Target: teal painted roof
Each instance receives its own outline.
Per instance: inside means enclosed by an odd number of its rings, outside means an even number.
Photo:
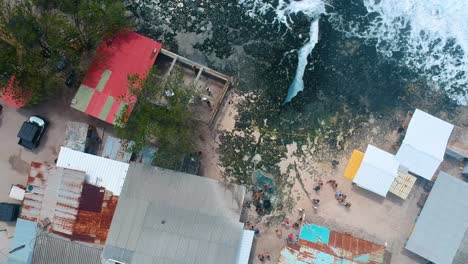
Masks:
[[[329,229],[325,227],[312,224],[304,224],[301,230],[299,237],[301,239],[315,243],[316,243],[320,242],[324,244],[328,244],[330,236],[330,231]]]

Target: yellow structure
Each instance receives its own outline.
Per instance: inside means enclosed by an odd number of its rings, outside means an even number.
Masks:
[[[359,168],[361,164],[364,157],[364,153],[357,150],[354,150],[351,157],[350,161],[349,161],[344,173],[344,177],[352,181],[356,175]]]

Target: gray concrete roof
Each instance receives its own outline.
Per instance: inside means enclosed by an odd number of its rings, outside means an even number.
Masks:
[[[222,263],[228,264],[235,263],[238,257],[243,228],[243,224],[239,222],[245,191],[244,187],[231,184],[227,184],[207,178],[139,164],[131,164],[110,229],[103,255],[103,260],[111,259],[123,262],[128,264],[135,263],[141,264],[152,263],[164,264],[193,263],[207,264]]]
[[[100,264],[100,256],[103,250],[98,246],[92,246],[70,241],[47,234],[37,236],[33,252],[32,263],[37,264],[84,264],[82,263],[91,264]]]
[[[407,243],[406,248],[411,251],[435,263],[442,264],[451,264],[459,248],[462,250],[461,255],[465,250],[462,241],[468,226],[468,183],[462,181],[441,171],[436,181],[421,213],[417,220],[415,227]]]
[[[68,122],[67,123],[67,127],[65,133],[65,138],[62,146],[65,147],[78,151],[84,152],[85,150],[89,125],[85,123],[75,122],[70,121]]]

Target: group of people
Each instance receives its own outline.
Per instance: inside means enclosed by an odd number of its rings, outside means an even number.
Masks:
[[[323,186],[323,182],[322,179],[319,179],[317,183],[314,187],[313,189],[317,192],[320,191]],[[336,180],[328,180],[326,183],[331,185],[334,190],[338,187],[338,183],[337,185]]]
[[[328,180],[326,183],[331,185],[334,190],[336,190],[337,186],[338,188],[338,183],[337,185],[336,180]]]
[[[264,254],[260,254],[259,253],[258,258],[262,263],[266,261],[270,261],[271,259],[270,255],[267,253],[262,253]]]
[[[346,201],[346,197],[348,196],[340,191],[339,191],[335,193],[335,197],[337,200],[339,202],[344,206],[347,208],[351,207],[351,203],[348,201]]]
[[[346,201],[346,194],[345,194],[340,191],[335,192],[335,197],[339,203],[347,208],[351,207],[351,203],[348,201]],[[323,182],[322,179],[319,179],[314,187],[314,191],[319,192],[323,186]],[[335,180],[328,180],[325,184],[330,184],[332,188],[336,191],[338,185]],[[318,199],[312,199],[313,208],[316,210],[318,209],[318,204],[319,206],[320,200]]]
[[[317,183],[314,187],[313,190],[317,192],[320,191],[323,186],[323,182],[320,178]]]
[[[246,229],[254,231],[254,235],[255,233],[256,235],[260,233],[260,232],[259,228],[254,226],[254,225],[249,222],[251,221],[247,221],[245,225],[246,225]]]

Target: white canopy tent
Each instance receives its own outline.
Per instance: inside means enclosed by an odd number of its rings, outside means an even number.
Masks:
[[[396,155],[396,159],[411,172],[426,179],[431,180],[443,159],[448,141],[454,127],[453,125],[424,112],[418,109],[416,109],[409,124],[405,137],[399,150]]]
[[[399,163],[396,161],[395,156],[372,145],[368,145],[367,149],[360,167],[353,181],[354,183],[363,188],[385,197],[398,173]]]

